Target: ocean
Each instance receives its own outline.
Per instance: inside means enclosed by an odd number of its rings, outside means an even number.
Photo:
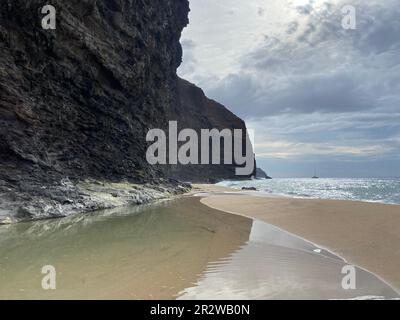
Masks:
[[[320,179],[280,178],[282,179],[262,180],[230,181],[224,181],[216,184],[220,186],[230,187],[236,189],[242,189],[242,187],[256,187],[258,191],[274,196],[279,196],[310,199],[327,199],[372,202],[390,204],[400,204],[400,178],[328,178]]]

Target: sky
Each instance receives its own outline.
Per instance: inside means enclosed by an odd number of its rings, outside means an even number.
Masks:
[[[184,30],[181,42],[184,50],[183,62],[178,71],[179,75],[201,87],[209,97],[218,101],[246,121],[247,127],[255,130],[255,149],[258,165],[274,177],[311,177],[316,167],[319,177],[387,177],[400,176],[400,1],[393,0],[191,0],[190,25]],[[342,12],[345,5],[351,5],[355,10],[355,29],[343,29],[342,21],[349,12]]]

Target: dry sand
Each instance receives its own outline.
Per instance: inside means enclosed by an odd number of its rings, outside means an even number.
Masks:
[[[223,211],[255,218],[269,223],[301,237],[329,250],[342,257],[349,263],[359,266],[377,275],[398,290],[400,289],[400,206],[348,201],[320,200],[309,200],[228,194],[224,195],[220,193],[230,190],[208,185],[195,185],[196,191],[214,192],[219,194],[212,194],[202,199],[202,203],[210,207]]]

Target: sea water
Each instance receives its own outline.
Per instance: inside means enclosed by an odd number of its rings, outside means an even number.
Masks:
[[[317,179],[281,178],[283,179],[263,180],[229,181],[222,182],[217,185],[239,189],[246,187],[254,187],[258,190],[273,196],[280,196],[298,198],[321,199],[346,200],[383,203],[388,204],[400,204],[400,178],[331,178]]]

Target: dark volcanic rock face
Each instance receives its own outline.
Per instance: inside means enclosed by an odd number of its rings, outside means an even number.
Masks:
[[[51,4],[57,9],[56,30],[44,30],[41,23],[44,16],[40,10],[49,2],[37,0],[1,0],[0,5],[0,225],[6,216],[9,221],[67,215],[72,213],[134,203],[141,203],[187,190],[187,186],[164,178],[172,177],[190,181],[209,181],[234,177],[234,166],[183,167],[151,167],[146,160],[146,133],[153,128],[166,128],[169,120],[177,120],[182,127],[203,128],[244,128],[244,123],[221,105],[206,98],[200,89],[176,77],[176,69],[181,64],[182,51],[179,41],[182,29],[188,24],[188,0],[52,0]]]
[[[243,150],[245,150],[245,144],[246,126],[243,120],[239,118],[219,103],[206,97],[203,91],[198,87],[183,79],[178,79],[178,100],[172,107],[168,115],[168,120],[173,121],[177,121],[179,130],[187,128],[194,129],[200,137],[200,129],[217,129],[220,131],[226,129],[233,131],[235,129],[241,129],[243,133]],[[167,175],[176,179],[193,182],[208,182],[213,183],[227,179],[248,179],[250,176],[236,176],[235,171],[236,165],[224,165],[176,165],[167,167]],[[221,156],[223,153],[223,145],[221,145]],[[224,159],[220,159],[222,164]]]
[[[164,191],[151,191],[152,186],[145,186],[142,197],[133,187],[119,185],[98,189],[96,181],[127,181],[162,185],[152,167],[148,165],[145,159],[146,144],[145,137],[149,128],[162,126],[165,122],[167,111],[175,99],[176,91],[176,70],[181,62],[182,51],[179,42],[181,31],[188,22],[188,0],[54,0],[50,2],[57,10],[57,30],[43,30],[41,23],[44,16],[40,9],[49,2],[34,0],[1,0],[0,5],[0,222],[5,221],[66,215],[74,212],[92,210],[115,205],[140,202],[162,197]],[[167,190],[174,191],[174,182],[165,182]],[[78,184],[90,178],[93,183]]]
[[[176,69],[181,61],[181,48],[179,41],[181,31],[187,23],[188,0],[63,0],[51,1],[57,10],[57,30],[43,30],[40,23],[44,15],[39,12],[46,1],[24,0],[1,1],[0,10],[0,179],[18,184],[20,180],[57,181],[63,176],[74,178],[88,177],[113,179],[126,178],[142,181],[152,177],[153,172],[145,160],[145,135],[150,127],[162,126],[166,111],[172,105],[176,82]]]

